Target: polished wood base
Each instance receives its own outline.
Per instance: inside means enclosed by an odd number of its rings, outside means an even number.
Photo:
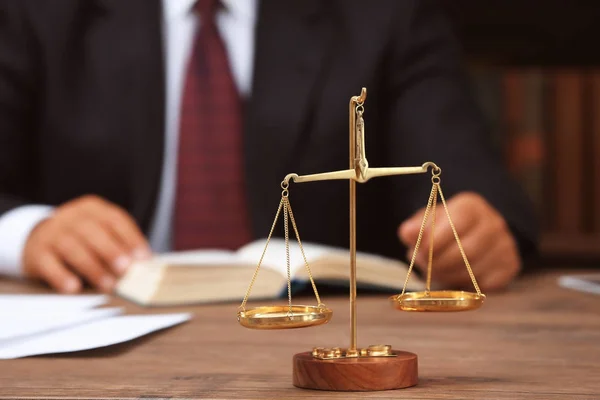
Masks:
[[[293,383],[296,387],[312,389],[336,391],[368,391],[387,390],[404,388],[416,385],[418,378],[417,355],[412,353],[400,351],[392,351],[397,357],[380,357],[346,358],[326,360],[314,359],[311,352],[297,353],[293,359]]]

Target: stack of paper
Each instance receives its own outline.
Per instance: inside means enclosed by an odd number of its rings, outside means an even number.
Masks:
[[[104,304],[108,301],[108,297],[101,295],[66,296],[62,295],[0,295],[0,359],[8,359],[36,355],[77,351],[102,347],[131,340],[158,330],[167,328],[189,320],[191,315],[186,313],[174,314],[121,316],[122,308],[92,308]]]

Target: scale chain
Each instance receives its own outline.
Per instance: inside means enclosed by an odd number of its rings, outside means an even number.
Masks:
[[[247,302],[253,286],[257,277],[260,267],[262,263],[268,247],[270,241],[282,208],[284,204],[284,197],[283,195],[280,202],[272,225],[262,254],[260,258],[251,280],[250,284],[246,292],[242,303],[239,308],[243,311],[245,311],[245,306]]]
[[[446,201],[441,188],[440,179],[441,170],[439,167],[432,170],[432,187],[423,218],[415,247],[407,273],[402,292],[399,296],[405,295],[407,285],[415,263],[417,253],[419,249],[426,224],[430,215],[432,216],[431,227],[430,247],[429,249],[426,288],[426,293],[429,294],[431,285],[431,276],[433,261],[433,255],[434,233],[436,213],[437,197],[439,193],[447,218],[465,265],[468,271],[471,280],[478,296],[481,296],[481,292],[463,247],[454,224],[451,218]]]
[[[293,317],[292,295],[291,284],[291,266],[290,255],[289,232],[289,221],[291,220],[292,226],[302,255],[306,270],[307,270],[316,299],[319,308],[324,308],[325,306],[321,301],[308,261],[303,248],[289,198],[288,183],[284,181],[281,185],[282,189],[282,197],[280,202],[264,248],[243,300],[239,308],[241,312],[245,312],[245,307],[265,256],[276,225],[282,210],[284,215],[284,234],[286,258],[287,283],[288,303],[288,317]]]
[[[431,280],[433,260],[434,238],[436,215],[437,198],[438,186],[434,182],[433,187],[433,201],[431,211],[431,227],[430,242],[428,262],[427,276],[426,287],[426,292],[429,293],[431,289]]]
[[[405,293],[408,282],[415,263],[416,257],[422,238],[424,230],[432,204],[434,194],[435,186],[432,186],[432,188],[425,211],[424,216],[420,229],[415,247],[407,273],[405,281],[402,292],[400,296],[404,295]]]
[[[305,265],[316,299],[317,299],[318,307],[324,307],[324,305],[321,301],[316,285],[314,281],[310,267],[303,248],[297,227],[291,206],[291,204],[288,200],[287,204],[289,210],[289,214],[296,237]]]
[[[288,215],[289,205],[289,200],[287,196],[284,199],[284,234],[285,242],[286,260],[287,282],[288,301],[289,305],[288,318],[293,316],[292,310],[291,287],[291,281],[290,260],[289,237],[288,221],[289,217]]]
[[[439,194],[443,204],[448,220],[454,235],[456,241],[460,251],[461,255],[466,266],[470,277],[478,295],[481,296],[481,291],[479,287],[464,250],[461,242],[451,218],[448,209],[445,198],[442,191],[441,187],[438,181],[437,185],[439,190]]]

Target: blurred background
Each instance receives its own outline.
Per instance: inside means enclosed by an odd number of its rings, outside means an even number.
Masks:
[[[600,43],[600,2],[552,0],[541,1],[513,0],[495,1],[492,7],[489,1],[473,0],[444,0],[444,5],[453,22],[464,49],[474,93],[494,135],[494,140],[513,175],[524,188],[535,205],[541,224],[541,258],[548,264],[569,262],[583,264],[600,262]]]

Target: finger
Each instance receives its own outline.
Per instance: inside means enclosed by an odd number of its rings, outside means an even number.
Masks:
[[[416,244],[418,236],[422,222],[424,216],[425,208],[423,208],[415,213],[415,214],[401,224],[398,229],[398,235],[401,241],[408,247],[414,247]]]
[[[480,280],[480,284],[481,290],[486,291],[497,291],[505,288],[513,279],[516,275],[516,271],[514,274],[511,270],[504,268],[498,267],[493,269]]]
[[[432,281],[449,288],[462,288],[470,281],[465,264],[460,265],[448,270],[440,270],[436,262],[433,260],[431,269]],[[415,265],[421,272],[423,274],[427,273],[428,265],[427,260],[423,261],[416,261]]]
[[[488,251],[484,252],[478,260],[470,262],[474,274],[476,279],[479,283],[482,290],[497,290],[506,286],[516,275],[520,268],[520,258],[513,238],[508,234],[499,239],[496,246]],[[466,272],[466,267],[463,269],[457,269],[453,271],[441,271],[443,272],[435,277],[446,284],[461,285],[466,285],[470,286],[471,279]]]
[[[412,259],[414,255],[415,248],[413,247],[414,248],[410,248],[407,250],[405,258],[410,262]],[[417,254],[416,258],[420,257],[419,256],[419,254]],[[415,262],[417,262],[416,260]]]
[[[85,245],[93,251],[95,256],[104,264],[109,266],[116,275],[120,276],[124,274],[132,261],[127,248],[113,235],[108,231],[106,227],[91,219],[89,219],[77,224],[74,228],[74,232],[78,239],[85,243]]]
[[[457,267],[464,266],[464,262],[453,232],[449,223],[446,220],[436,224],[434,233],[433,256],[433,262],[437,269],[451,271]],[[485,251],[486,246],[479,246],[480,235],[485,235],[489,229],[483,224],[476,224],[462,229],[466,232],[459,236],[465,239],[460,239],[466,254],[475,259],[480,255],[480,252]],[[415,263],[421,270],[428,266],[430,243],[431,227],[429,226],[424,232],[420,247],[415,259]],[[411,259],[414,252],[414,247],[408,250],[407,259]]]
[[[422,248],[419,248],[419,249],[415,257],[415,267],[423,271],[426,270],[428,263],[428,253],[424,252]],[[407,251],[406,258],[409,262],[411,261],[414,255],[415,248],[412,248]]]
[[[72,269],[83,276],[90,284],[99,289],[106,292],[112,291],[116,282],[112,275],[95,256],[91,248],[87,247],[85,243],[75,236],[66,232],[62,237],[56,240],[54,244],[54,248],[61,259]]]
[[[459,238],[465,238],[477,229],[482,229],[482,225],[485,223],[478,213],[473,210],[465,209],[461,206],[454,211],[449,209],[450,213],[453,218],[454,227]],[[452,248],[457,247],[455,235],[449,220],[444,212],[436,214],[434,238],[434,253],[440,254],[445,252]],[[431,227],[429,226],[424,234],[423,245],[424,250],[428,251],[430,246]]]
[[[429,240],[429,224],[425,225],[420,241],[419,238],[419,234],[424,217],[425,207],[408,220],[401,224],[398,230],[398,234],[400,239],[408,249],[406,257],[407,260],[412,261],[414,255],[415,265],[416,266],[421,269],[425,268],[427,264],[428,254],[426,250],[430,247],[423,244]],[[414,254],[417,244],[420,246],[416,255]],[[426,222],[430,222],[429,218]]]
[[[505,271],[501,268],[493,268],[485,275],[479,279],[479,284],[482,291],[495,291],[500,289],[510,282],[511,278],[507,271]]]
[[[417,264],[422,267],[425,264],[430,245],[430,235],[434,234],[434,251],[440,252],[444,251],[454,244],[455,240],[454,232],[450,223],[444,210],[436,209],[435,222],[435,227],[433,231],[431,225],[433,215],[429,215],[426,225],[423,232],[417,257]],[[465,235],[483,223],[483,222],[477,207],[478,203],[473,201],[472,196],[466,194],[457,196],[448,201],[448,206],[449,214],[454,216],[453,223],[459,237]],[[403,243],[408,247],[414,248],[418,240],[418,236],[424,215],[426,209],[422,209],[400,226],[398,233]]]
[[[149,244],[141,231],[131,216],[123,210],[112,205],[103,216],[102,219],[107,226],[111,229],[113,233],[129,251],[133,258],[138,259],[146,259],[151,256],[151,252]]]
[[[485,224],[479,224],[469,231],[460,239],[464,251],[469,261],[476,264],[488,252],[493,251],[494,246],[494,242],[497,238],[498,231],[489,225]],[[434,261],[437,271],[442,272],[451,272],[459,268],[465,268],[464,258],[454,237],[452,237],[453,241],[439,251],[437,248],[437,240],[434,246]]]
[[[521,261],[515,241],[511,236],[507,236],[496,252],[487,254],[480,262],[484,268],[480,274],[476,276],[480,283],[482,290],[487,290],[491,291],[503,289],[512,281],[519,272],[521,268]]]
[[[52,251],[41,251],[34,264],[32,270],[37,272],[33,275],[43,280],[56,290],[59,292],[67,294],[80,292],[82,288],[82,283],[60,260]]]
[[[462,288],[470,286],[472,282],[465,263],[458,249],[457,245],[455,250],[458,255],[457,259],[458,261],[450,265],[446,264],[442,264],[434,257],[432,264],[432,281],[449,288]],[[426,273],[428,266],[428,254],[425,254],[420,251],[416,258],[415,265],[422,273]],[[479,262],[474,262],[469,256],[468,260],[475,275],[480,275],[478,270],[481,265]]]
[[[126,248],[128,253],[135,259],[145,259],[150,257],[151,253],[150,248],[146,239],[133,219],[126,211],[115,205],[99,198],[95,198],[94,200],[89,202],[87,206],[88,210],[98,222],[109,228],[112,235]]]
[[[451,289],[463,289],[472,288],[473,286],[472,280],[468,272],[466,265],[462,264],[463,265],[450,271],[438,271],[434,266],[432,274],[432,280],[438,284]],[[482,276],[481,271],[480,264],[470,264],[475,277]]]

